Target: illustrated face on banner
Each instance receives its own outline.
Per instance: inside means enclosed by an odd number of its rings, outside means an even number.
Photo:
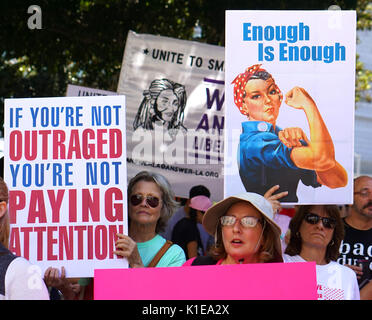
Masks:
[[[160,114],[160,118],[165,122],[170,122],[172,119],[179,106],[178,98],[177,97],[172,90],[168,89],[161,91],[156,101],[156,109],[159,113]]]
[[[127,127],[127,167],[128,180],[141,171],[147,170],[164,175],[169,181],[176,196],[188,199],[188,192],[194,185],[205,185],[211,192],[211,200],[216,201],[223,199],[223,167],[225,114],[224,103],[225,69],[224,65],[225,51],[223,47],[202,43],[146,34],[138,34],[129,30],[126,44],[117,92],[126,96],[128,107],[126,111]]]
[[[274,81],[271,77],[267,80],[259,79],[252,79],[248,81],[245,87],[245,97],[243,101],[243,108],[245,107],[248,113],[249,118],[253,120],[260,121],[265,121],[270,123],[275,126],[276,121],[279,114],[279,110],[281,103],[281,99]]]
[[[235,152],[236,162],[225,163],[224,193],[226,197],[246,191],[264,195],[272,186],[279,185],[278,192],[289,192],[280,201],[287,204],[343,204],[352,202],[353,146],[354,97],[355,91],[355,12],[297,11],[253,11],[235,10],[226,12],[226,84],[225,89],[227,108],[225,119],[225,161]],[[235,129],[241,131],[237,136]]]
[[[178,129],[182,128],[186,130],[183,124],[184,111],[186,106],[186,92],[184,86],[167,79],[156,79],[151,82],[149,89],[143,91],[144,97],[138,109],[133,125],[134,131],[139,127],[148,130],[153,130],[155,122],[160,121],[163,123],[165,129],[169,130],[172,129]]]
[[[235,104],[243,115],[247,115],[250,120],[265,121],[272,123],[275,127],[276,120],[278,116],[280,106],[282,99],[282,94],[271,75],[265,69],[261,68],[261,64],[256,64],[249,67],[242,73],[238,74],[232,83],[234,84],[233,91]]]

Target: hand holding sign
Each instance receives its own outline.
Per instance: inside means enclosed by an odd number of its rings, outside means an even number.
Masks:
[[[129,265],[133,268],[137,268],[144,267],[143,263],[138,250],[136,242],[131,238],[130,237],[123,234],[118,233],[117,235],[118,239],[115,244],[116,251],[114,251],[114,254],[118,254],[117,255],[128,259],[128,261]]]
[[[281,207],[281,205],[279,199],[282,198],[288,194],[288,191],[281,192],[277,194],[274,195],[273,193],[277,191],[280,187],[279,185],[275,185],[267,191],[264,195],[264,196],[271,204],[274,212],[276,212],[280,211]]]

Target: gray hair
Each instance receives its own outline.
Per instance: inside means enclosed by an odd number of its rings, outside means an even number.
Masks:
[[[148,171],[141,171],[129,181],[127,192],[129,198],[136,183],[140,181],[144,181],[153,182],[158,186],[162,193],[162,203],[163,203],[160,214],[160,217],[157,223],[155,231],[157,233],[164,231],[168,221],[171,218],[175,211],[179,206],[178,202],[175,199],[175,195],[168,180],[164,176],[160,174]]]

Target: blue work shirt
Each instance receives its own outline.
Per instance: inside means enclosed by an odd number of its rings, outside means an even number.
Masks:
[[[238,149],[238,159],[239,173],[243,184],[247,192],[255,192],[263,195],[271,187],[278,184],[280,188],[277,192],[288,191],[288,195],[280,199],[281,202],[299,202],[296,194],[299,181],[301,180],[304,185],[315,187],[321,186],[317,180],[317,176],[315,171],[298,168],[293,162],[290,157],[292,148],[286,146],[279,140],[278,133],[281,129],[277,125],[274,131],[273,125],[267,122],[259,121],[242,122],[242,132]],[[306,141],[301,141],[302,145],[306,145]]]

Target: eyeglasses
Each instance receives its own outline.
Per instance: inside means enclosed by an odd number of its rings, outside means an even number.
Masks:
[[[304,218],[304,220],[310,224],[316,225],[321,220],[324,227],[330,229],[334,229],[335,227],[336,221],[334,218],[326,217],[320,217],[319,215],[312,213],[307,213]]]
[[[151,207],[152,208],[156,208],[159,204],[160,200],[158,197],[152,196],[144,196],[140,194],[135,194],[130,197],[130,203],[134,206],[136,206],[142,203],[144,198],[145,200],[147,205]]]
[[[354,192],[354,194],[358,194],[362,197],[364,198],[369,197],[371,197],[371,192],[369,190],[365,190],[365,189],[363,190],[358,192]]]
[[[238,219],[243,227],[247,227],[252,228],[256,226],[258,222],[262,222],[260,221],[262,220],[256,217],[249,216],[239,219],[234,216],[221,216],[220,219],[221,225],[224,226],[231,226],[235,224]]]

